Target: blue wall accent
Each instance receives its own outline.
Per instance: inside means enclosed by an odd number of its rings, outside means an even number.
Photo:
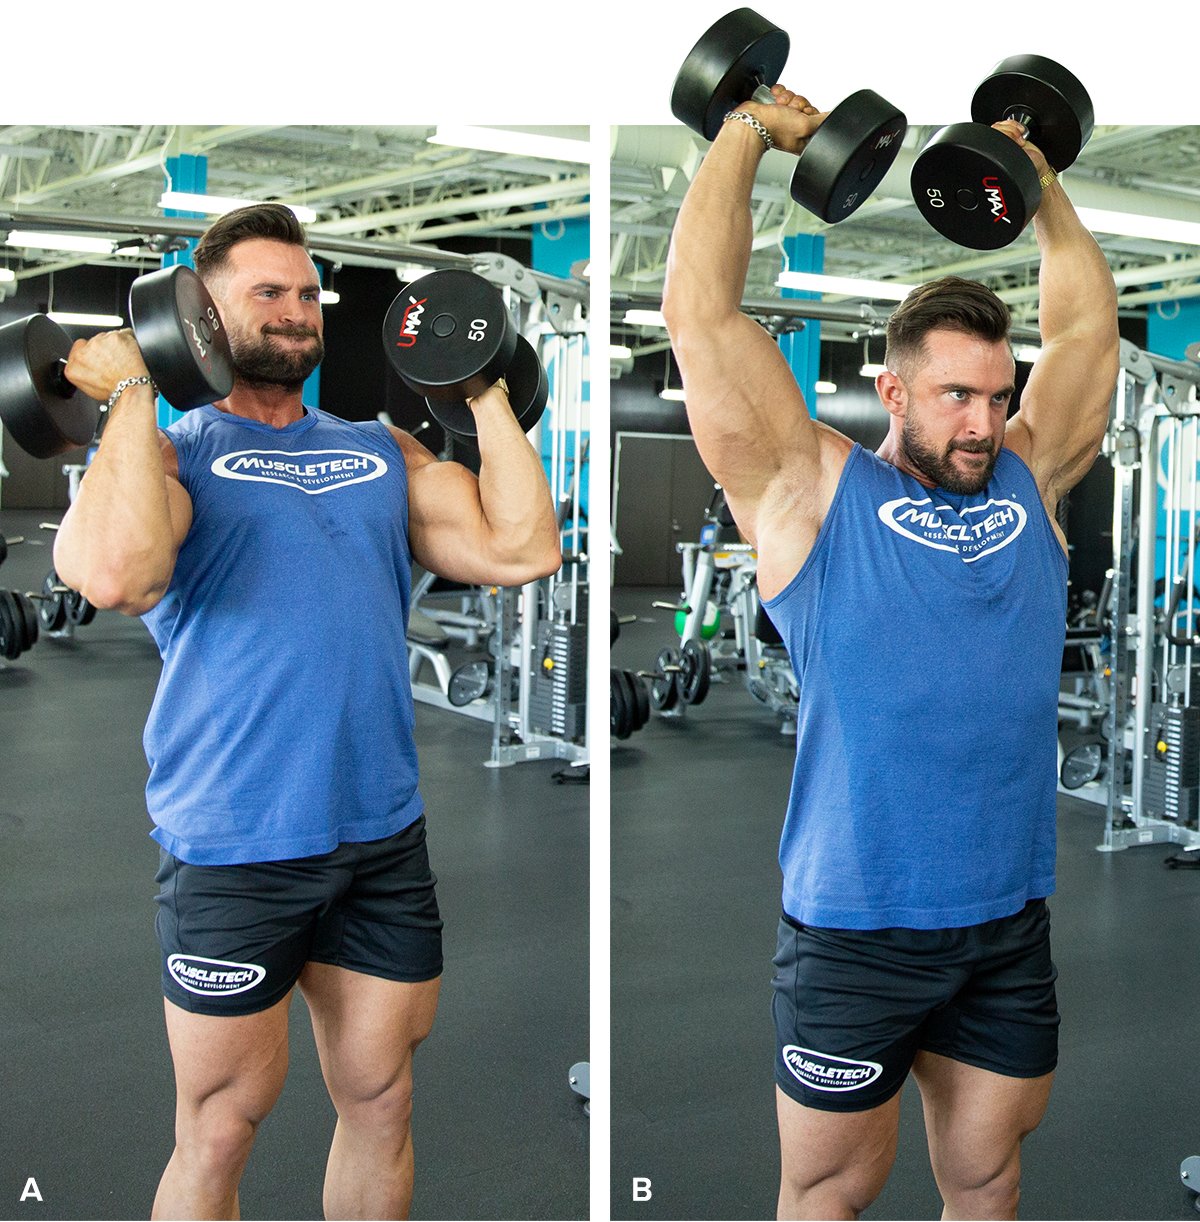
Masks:
[[[590,221],[585,217],[551,221],[533,226],[532,235],[531,266],[534,270],[565,279],[570,278],[572,265],[590,257]],[[580,501],[582,518],[587,519],[589,462],[585,455],[580,474]],[[541,434],[541,452],[549,479],[551,449],[550,427],[543,427]],[[569,456],[574,454],[575,435],[572,431],[562,433],[559,440]],[[590,381],[585,379],[582,386],[582,402],[590,404]],[[552,401],[556,371],[551,363],[547,370]],[[573,473],[569,460],[565,471],[568,489]],[[584,433],[582,445],[587,446],[589,434]],[[588,342],[585,337],[584,355],[587,360]],[[549,423],[549,410],[543,422]]]
[[[779,341],[781,349],[803,394],[810,416],[815,417],[817,400],[815,384],[819,377],[820,359],[820,323],[815,320],[806,320],[803,330],[782,335]],[[819,235],[798,234],[784,239],[785,270],[821,273],[823,269],[824,237]],[[782,294],[785,298],[818,299],[821,294],[783,288]]]

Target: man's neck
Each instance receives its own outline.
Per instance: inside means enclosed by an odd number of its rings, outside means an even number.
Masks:
[[[227,398],[212,405],[220,411],[266,424],[279,429],[294,423],[304,416],[301,390],[274,386],[248,384],[238,381]]]

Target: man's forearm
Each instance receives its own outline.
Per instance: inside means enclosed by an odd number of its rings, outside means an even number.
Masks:
[[[663,312],[673,325],[695,314],[718,314],[739,311],[752,248],[753,228],[750,200],[755,175],[766,147],[761,137],[744,122],[726,122],[699,168],[681,206],[674,229],[667,264],[663,298]]]
[[[561,563],[558,526],[547,480],[540,457],[522,432],[506,400],[486,396],[474,402],[474,410],[481,460],[479,475],[479,497],[491,547],[500,563],[538,570],[524,580],[556,571]]]
[[[98,450],[58,531],[54,549],[55,568],[61,579],[100,607],[132,608],[159,595],[169,582],[175,554],[164,471],[156,424],[154,395],[148,387],[140,386],[126,390],[114,408]]]

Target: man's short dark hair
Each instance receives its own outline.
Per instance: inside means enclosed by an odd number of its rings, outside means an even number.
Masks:
[[[961,332],[989,342],[1007,341],[1011,319],[1009,309],[991,290],[979,283],[957,277],[949,276],[931,281],[912,290],[888,320],[885,365],[906,381],[923,355],[925,336],[933,330],[948,330]]]
[[[307,240],[303,227],[290,209],[280,204],[266,203],[246,206],[223,215],[205,231],[194,252],[194,267],[203,280],[208,281],[222,269],[232,248],[240,242],[251,239],[265,239],[278,241],[307,250]]]

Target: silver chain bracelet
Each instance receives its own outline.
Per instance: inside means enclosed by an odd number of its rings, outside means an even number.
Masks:
[[[741,121],[750,127],[761,137],[768,151],[774,148],[775,144],[769,132],[754,116],[744,111],[730,111],[724,115],[722,123],[732,120]]]
[[[102,411],[110,411],[124,391],[132,385],[149,385],[153,392],[157,395],[157,388],[150,377],[145,374],[121,380],[116,386],[103,407]]]

